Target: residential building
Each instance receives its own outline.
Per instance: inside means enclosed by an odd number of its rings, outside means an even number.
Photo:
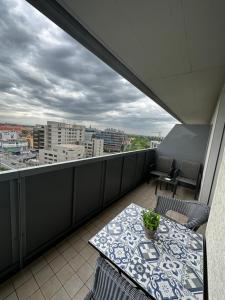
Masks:
[[[122,131],[117,130],[112,128],[109,128],[96,134],[96,137],[104,140],[104,151],[107,152],[120,152],[121,150],[122,145],[124,144],[127,138],[127,135]]]
[[[96,134],[100,132],[98,129],[93,128],[89,127],[90,128],[85,128],[85,141],[91,141],[93,137],[94,138],[96,135]]]
[[[39,164],[50,164],[59,162],[75,160],[80,159],[84,157],[85,148],[81,145],[62,144],[60,145],[55,145],[50,149],[40,149],[39,154]]]
[[[19,133],[16,131],[0,131],[0,151],[13,152],[21,152],[26,151],[28,147],[28,143],[26,139],[20,137]]]
[[[104,140],[102,139],[93,138],[90,140],[85,140],[84,144],[85,146],[85,156],[87,157],[91,157],[102,156],[103,154]]]
[[[161,141],[155,140],[151,140],[150,143],[150,148],[157,148],[160,143],[161,143]]]
[[[34,125],[33,132],[33,148],[36,149],[44,149],[45,143],[44,145],[45,137],[45,129],[44,125],[36,125],[35,127]]]
[[[0,140],[0,151],[15,152],[20,152],[27,151],[28,149],[28,142],[24,139],[17,139],[15,140]]]
[[[51,149],[53,146],[63,144],[82,144],[84,141],[85,127],[80,125],[64,123],[61,123],[52,121],[48,121],[46,126],[45,127],[45,149]]]
[[[20,138],[20,136],[18,132],[16,131],[0,131],[0,140],[7,141],[12,140],[16,140]]]

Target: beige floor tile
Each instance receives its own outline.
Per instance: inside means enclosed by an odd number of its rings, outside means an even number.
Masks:
[[[69,263],[74,270],[75,271],[77,271],[82,265],[85,261],[83,257],[82,256],[78,254],[78,255],[74,257],[74,258],[69,261]]]
[[[92,255],[95,253],[94,248],[87,244],[80,252],[80,255],[86,260],[88,260],[91,256]]]
[[[21,286],[17,289],[16,290],[17,295],[19,299],[20,300],[24,300],[26,299],[30,296],[36,291],[37,291],[39,287],[38,286],[36,282],[33,277],[32,277]]]
[[[32,278],[32,274],[30,270],[27,268],[23,270],[16,274],[12,279],[13,284],[15,289],[21,286],[22,285],[31,278]]]
[[[66,291],[69,295],[72,298],[80,289],[84,284],[79,277],[75,274],[74,273],[73,277],[72,277],[65,283],[64,287]]]
[[[78,236],[81,238],[81,237],[87,233],[89,232],[82,226],[83,227],[81,227],[76,231]]]
[[[89,232],[85,233],[82,237],[81,235],[81,239],[85,241],[86,242],[88,242],[91,237],[92,237],[92,233]]]
[[[79,252],[88,244],[81,239],[77,240],[73,245],[74,249],[78,252]]]
[[[15,292],[11,293],[10,295],[3,299],[6,300],[18,300],[18,298]]]
[[[29,265],[29,268],[33,274],[35,274],[40,271],[43,267],[47,265],[47,261],[43,258],[45,257],[41,257],[37,259],[34,262]]]
[[[53,260],[49,263],[49,264],[54,272],[56,273],[57,272],[61,269],[62,269],[62,268],[67,262],[64,257],[61,254],[58,256]]]
[[[56,273],[57,278],[59,279],[62,284],[65,284],[75,273],[75,272],[72,267],[68,264],[66,264],[60,271]]]
[[[64,288],[62,288],[64,287],[60,288],[56,294],[50,299],[54,300],[69,300],[71,299],[68,295]]]
[[[99,253],[97,252],[93,254],[88,258],[87,262],[88,262],[94,269],[96,265],[96,261],[99,256]]]
[[[62,285],[55,275],[49,279],[41,288],[41,290],[43,294],[46,299],[49,299],[55,295],[58,290],[62,287]]]
[[[84,285],[73,298],[73,300],[84,300],[84,299],[89,292],[89,289]]]
[[[42,294],[40,289],[39,289],[27,299],[32,300],[45,300],[44,296],[42,295],[44,294]]]
[[[65,250],[71,246],[69,242],[66,240],[64,240],[60,242],[56,247],[56,248],[59,253],[63,253]]]
[[[65,250],[62,254],[64,258],[68,261],[70,260],[78,254],[76,250],[71,246]]]
[[[77,273],[80,278],[84,283],[90,278],[93,273],[94,270],[93,269],[86,261],[78,270]]]
[[[48,252],[46,252],[44,256],[45,256],[45,258],[48,263],[50,262],[58,256],[59,254],[58,250],[55,248],[50,249]]]
[[[94,277],[94,273],[87,281],[85,284],[89,289],[90,291],[93,287]]]
[[[2,300],[6,298],[8,296],[14,292],[14,288],[11,282],[9,281],[8,281],[4,282],[4,283],[0,285],[0,300]]]
[[[42,268],[39,272],[34,275],[35,279],[37,282],[39,286],[40,287],[54,275],[54,273],[50,266],[48,265],[46,265],[46,266]]]

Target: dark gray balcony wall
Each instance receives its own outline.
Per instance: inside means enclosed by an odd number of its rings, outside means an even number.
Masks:
[[[101,210],[103,198],[103,172],[104,162],[100,161],[100,162],[90,163],[90,160],[89,163],[84,165],[79,166],[75,168],[75,189],[74,198],[75,220],[75,224],[78,224],[89,218]]]
[[[18,269],[58,241],[93,216],[100,212],[108,205],[112,203],[137,186],[144,178],[149,162],[154,159],[154,150],[148,149],[143,150],[75,161],[25,169],[18,171],[3,172],[0,176],[0,189],[1,193],[0,204],[0,232],[1,240],[0,263],[0,280],[12,272]]]
[[[108,205],[117,199],[120,194],[121,184],[122,173],[123,165],[123,158],[121,157],[119,158],[112,159],[106,161],[105,179],[104,198],[104,206]]]
[[[9,272],[11,272],[18,268],[19,262],[19,226],[18,220],[19,216],[18,211],[19,211],[18,202],[18,185],[17,172],[13,172],[0,177],[0,189],[1,193],[0,200],[0,235],[1,239],[0,248],[0,280]]]
[[[136,162],[137,158],[136,154],[128,154],[125,158],[124,156],[123,169],[122,182],[121,191],[122,193],[126,193],[127,191],[131,190],[135,183],[135,182]]]
[[[68,230],[72,224],[72,213],[71,215],[73,204],[73,168],[69,168],[56,171],[33,175],[24,177],[22,183],[23,196],[22,201],[24,204],[24,214],[25,224],[24,233],[25,243],[24,255],[29,256],[38,249]]]
[[[192,125],[177,124],[173,128],[165,138],[159,146],[157,150],[157,155],[162,155],[169,156],[173,157],[176,161],[176,165],[179,169],[180,163],[181,165],[182,160],[189,160],[199,162],[202,164],[204,164],[208,143],[210,131],[210,125]]]

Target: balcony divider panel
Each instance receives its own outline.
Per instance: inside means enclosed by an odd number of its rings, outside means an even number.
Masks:
[[[103,206],[105,207],[113,202],[120,196],[120,192],[122,177],[123,161],[123,157],[119,157],[121,158],[116,158],[106,161],[105,179],[104,186],[104,202]]]
[[[89,218],[93,215],[102,210],[103,194],[103,188],[104,166],[104,162],[96,162],[90,163],[76,167],[75,188],[74,187],[75,195],[75,224],[83,223],[83,221]]]
[[[25,251],[24,255],[27,256],[31,255],[39,249],[55,239],[71,228],[72,224],[73,178],[73,168],[68,168],[56,171],[25,177],[23,184],[24,193],[25,211],[25,229],[24,236]]]
[[[18,220],[18,178],[17,171],[13,173],[5,174],[1,177],[0,184],[0,189],[1,193],[0,200],[0,235],[1,239],[0,262],[0,280],[5,277],[7,273],[13,272],[19,268],[19,234],[18,227],[19,229]]]
[[[144,173],[144,168],[146,157],[146,153],[137,153],[139,154],[135,154],[137,155],[136,162],[136,166],[135,183],[137,184],[142,180]]]
[[[132,154],[130,153],[126,156],[124,156],[123,171],[122,177],[121,194],[123,194],[127,192],[132,189],[135,185],[135,179],[136,167],[137,157],[136,153]]]

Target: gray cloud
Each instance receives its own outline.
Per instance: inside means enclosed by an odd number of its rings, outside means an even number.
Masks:
[[[32,124],[44,122],[49,119],[60,120],[64,119],[87,125],[98,126],[102,128],[109,127],[121,128],[129,132],[144,134],[149,134],[161,131],[164,135],[177,121],[156,104],[78,43],[32,7],[24,0],[0,0],[0,37],[1,41],[0,50],[0,121],[11,121]]]

